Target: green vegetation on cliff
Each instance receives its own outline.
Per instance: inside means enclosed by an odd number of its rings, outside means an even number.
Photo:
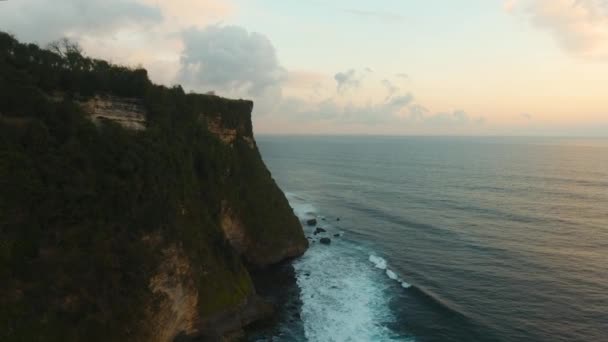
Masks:
[[[189,275],[197,290],[197,314],[201,320],[241,305],[255,291],[241,256],[232,247],[221,228],[222,203],[228,203],[242,222],[251,240],[244,257],[253,264],[262,266],[296,254],[284,251],[295,248],[300,254],[307,246],[296,218],[263,163],[256,148],[242,139],[228,145],[208,128],[206,118],[220,115],[224,127],[239,127],[251,136],[251,102],[228,100],[209,95],[185,94],[180,86],[169,88],[151,84],[144,69],[131,69],[84,57],[77,47],[69,44],[56,45],[54,51],[19,43],[11,35],[0,33],[0,280],[0,341],[109,341],[150,340],[146,332],[164,294],[152,291],[150,283],[165,258],[163,251],[174,245],[185,252],[189,265]],[[147,129],[142,131],[128,130],[110,120],[94,125],[80,103],[99,94],[138,98],[147,111]]]

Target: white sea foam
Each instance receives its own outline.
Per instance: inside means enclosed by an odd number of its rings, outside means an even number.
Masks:
[[[373,254],[369,256],[369,261],[374,264],[375,267],[387,271],[385,272],[387,277],[400,283],[402,287],[407,289],[411,287],[411,284],[408,283],[402,280],[395,272],[388,268],[388,264],[386,260],[383,258]]]
[[[396,321],[388,305],[391,297],[390,281],[382,280],[382,275],[369,265],[361,248],[342,239],[333,239],[331,246],[313,244],[305,255],[294,263],[302,300],[301,315],[306,337],[309,341],[329,342],[352,341],[409,341],[397,335],[386,326]],[[288,193],[288,198],[292,207],[301,220],[317,215],[313,206],[302,202],[305,200]],[[369,259],[378,268],[387,270],[386,260],[371,255]]]
[[[297,274],[297,281],[301,290],[302,302],[302,316],[306,338],[311,341],[390,341],[395,339],[391,330],[385,326],[395,320],[388,306],[390,296],[371,268],[366,267],[365,261],[335,243],[331,246],[313,245],[307,254],[294,264]]]
[[[398,280],[398,276],[392,271],[389,268],[387,271],[386,269],[386,274],[390,279],[394,280]]]
[[[387,266],[386,260],[380,257],[374,255],[370,255],[369,257],[369,261],[373,263],[377,269],[378,268],[384,270],[388,267]]]

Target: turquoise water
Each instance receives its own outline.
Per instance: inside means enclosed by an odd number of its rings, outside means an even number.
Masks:
[[[313,243],[307,255],[294,263],[300,305],[296,333],[288,324],[280,328],[272,340],[347,341],[608,341],[608,140],[528,138],[393,138],[367,137],[263,137],[257,138],[262,155],[274,177],[285,192],[296,212],[302,219],[316,217],[327,232],[314,236],[311,227],[306,227],[307,235],[314,241],[326,236],[333,240],[330,246]]]

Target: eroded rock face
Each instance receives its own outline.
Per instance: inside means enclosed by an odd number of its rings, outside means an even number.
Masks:
[[[205,116],[206,123],[209,131],[215,135],[224,143],[228,145],[233,146],[237,139],[241,139],[246,142],[249,147],[253,149],[255,147],[255,143],[252,134],[242,122],[235,126],[231,127],[225,123],[221,116]]]
[[[229,206],[227,202],[223,200],[222,204],[221,215],[221,227],[224,233],[225,237],[229,240],[232,247],[241,255],[246,252],[247,242],[247,236],[244,225],[240,219]]]
[[[209,131],[217,136],[224,143],[232,145],[236,141],[237,137],[237,128],[231,128],[225,127],[222,123],[222,118],[220,116],[212,118],[207,118],[207,123]]]
[[[223,201],[222,205],[220,223],[224,235],[234,249],[252,266],[263,268],[280,262],[284,260],[300,256],[308,249],[308,242],[304,237],[303,233],[297,231],[283,236],[269,236],[267,232],[249,229],[243,222],[237,213],[232,209],[227,201]],[[288,225],[283,228],[288,231]],[[298,231],[300,226],[295,226]]]
[[[80,104],[89,115],[92,121],[97,124],[101,123],[104,119],[115,122],[126,128],[136,130],[145,130],[146,126],[146,111],[141,100],[132,98],[127,98],[112,96],[96,96]]]
[[[175,246],[171,246],[163,251],[163,259],[156,274],[151,278],[149,287],[159,300],[159,305],[151,310],[150,334],[149,335],[150,341],[161,342],[173,341],[175,337],[181,334],[195,335],[198,331],[197,326],[199,321],[198,306],[198,293],[190,263],[183,250]]]

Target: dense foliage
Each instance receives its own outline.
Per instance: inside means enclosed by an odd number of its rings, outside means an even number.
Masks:
[[[201,291],[200,314],[212,313],[238,303],[253,291],[249,276],[241,260],[227,243],[217,223],[222,199],[230,199],[249,225],[265,231],[276,229],[291,217],[273,222],[269,214],[286,203],[280,195],[267,190],[276,188],[257,152],[240,142],[232,149],[210,134],[200,117],[200,113],[222,113],[224,122],[236,124],[251,107],[248,101],[231,101],[208,95],[185,94],[181,87],[168,88],[151,84],[144,69],[132,69],[85,57],[76,45],[62,41],[44,50],[32,44],[21,44],[9,35],[0,33],[0,280],[0,341],[120,341],[146,338],[138,330],[150,293],[148,282],[158,264],[163,246],[175,244],[181,245],[195,265],[206,265],[196,269],[197,283]],[[98,127],[89,120],[78,102],[97,94],[142,98],[148,113],[147,130],[129,131],[109,121]],[[161,233],[161,245],[152,245],[143,237]],[[262,193],[266,193],[267,201],[254,200]]]

